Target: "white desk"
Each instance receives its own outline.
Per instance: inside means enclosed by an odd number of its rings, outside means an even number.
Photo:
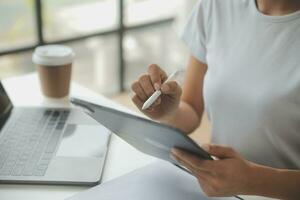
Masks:
[[[127,173],[133,170],[146,165],[154,161],[156,159],[139,152],[120,139],[113,135],[112,135],[106,163],[104,170],[102,181],[104,182]],[[70,106],[67,98],[65,99],[58,100],[46,98],[41,95],[38,79],[36,74],[32,74],[9,79],[2,81],[2,82],[14,105],[21,106]],[[35,185],[6,185],[0,184],[0,200],[62,200],[88,188],[89,187],[67,186],[57,186]],[[72,83],[71,90],[71,96],[81,98],[107,106],[109,106],[120,109],[124,111],[128,111],[127,109],[111,101],[106,98],[91,91],[77,84]]]
[[[112,136],[102,181],[104,182],[125,174],[133,170],[151,163],[155,161],[156,159],[139,152],[112,134]],[[44,98],[41,94],[38,80],[36,74],[32,74],[9,79],[2,81],[14,105],[21,106],[70,106],[67,98],[59,100]],[[36,185],[18,185],[10,184],[12,185],[0,184],[0,200],[62,200],[84,190],[88,189],[88,187],[70,186],[58,186]],[[106,106],[110,106],[125,111],[130,111],[123,107],[111,101],[106,98],[91,91],[77,84],[72,83],[71,92],[71,96],[76,97],[83,98],[89,101],[95,102]],[[247,197],[246,199],[261,199],[263,198],[252,197]]]

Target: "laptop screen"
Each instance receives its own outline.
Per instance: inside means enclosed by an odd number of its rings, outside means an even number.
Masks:
[[[3,86],[2,85],[1,81],[0,84],[0,115],[1,125],[4,119],[5,121],[6,119],[6,117],[9,112],[12,108],[12,104]]]

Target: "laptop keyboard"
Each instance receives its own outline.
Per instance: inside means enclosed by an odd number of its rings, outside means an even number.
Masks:
[[[15,115],[14,114],[12,119],[7,122],[4,128],[1,132],[0,139],[0,175],[5,176],[44,176],[50,162],[56,150],[63,133],[64,127],[69,114],[69,110],[47,110],[43,111],[39,110],[35,111],[30,110],[30,113],[26,112],[22,112]]]

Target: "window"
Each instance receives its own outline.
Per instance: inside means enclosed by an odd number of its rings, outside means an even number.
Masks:
[[[83,1],[77,0],[43,0],[44,16],[43,14],[44,29],[45,41],[53,41],[62,39],[94,33],[102,31],[102,32],[114,29],[116,29],[118,25],[117,4],[117,0],[87,0]]]
[[[27,51],[21,54],[17,53],[10,53],[9,55],[5,55],[0,57],[0,79],[6,78],[14,75],[18,75],[34,71],[34,67],[32,64],[31,59],[32,51]]]
[[[35,34],[36,30],[35,29],[35,24],[33,8],[33,0],[22,1],[20,0],[1,0],[0,5],[1,3],[0,10],[1,15],[0,20],[0,51],[3,51],[11,49],[35,44],[37,41]]]
[[[178,39],[171,26],[172,25],[163,25],[154,27],[128,31],[125,36],[124,43],[125,61],[126,65],[125,76],[125,88],[130,88],[131,83],[136,80],[138,76],[146,72],[148,65],[153,63],[158,64],[168,73],[170,73],[179,68],[183,68],[185,64],[185,60],[188,55],[181,43]]]
[[[119,63],[118,52],[118,38],[117,34],[108,34],[110,35],[92,37],[90,38],[70,43],[68,45],[73,48],[76,53],[76,56],[73,68],[73,80],[75,80],[86,87],[104,94],[109,95],[119,92]]]
[[[83,1],[79,0],[0,0],[0,78],[23,73],[34,71],[35,67],[31,61],[32,52],[36,46],[52,43],[61,43],[71,46],[76,52],[73,74],[73,80],[82,84],[98,92],[109,94],[127,89],[132,81],[145,70],[149,62],[155,62],[172,70],[181,64],[183,51],[172,28],[172,23],[179,12],[180,5],[186,0],[87,0]],[[105,84],[110,83],[109,87]]]
[[[125,2],[125,18],[124,22],[126,26],[134,26],[152,22],[164,20],[174,18],[174,14],[176,13],[176,9],[178,9],[178,0],[171,0],[173,1],[167,0],[128,0],[126,1]]]

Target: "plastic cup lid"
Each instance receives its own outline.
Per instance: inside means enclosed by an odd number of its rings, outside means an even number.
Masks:
[[[44,45],[46,46],[41,46],[36,48],[33,54],[32,59],[32,60],[35,64],[49,66],[55,66],[64,65],[72,63],[74,58],[75,54],[71,48],[66,46],[60,45]]]

